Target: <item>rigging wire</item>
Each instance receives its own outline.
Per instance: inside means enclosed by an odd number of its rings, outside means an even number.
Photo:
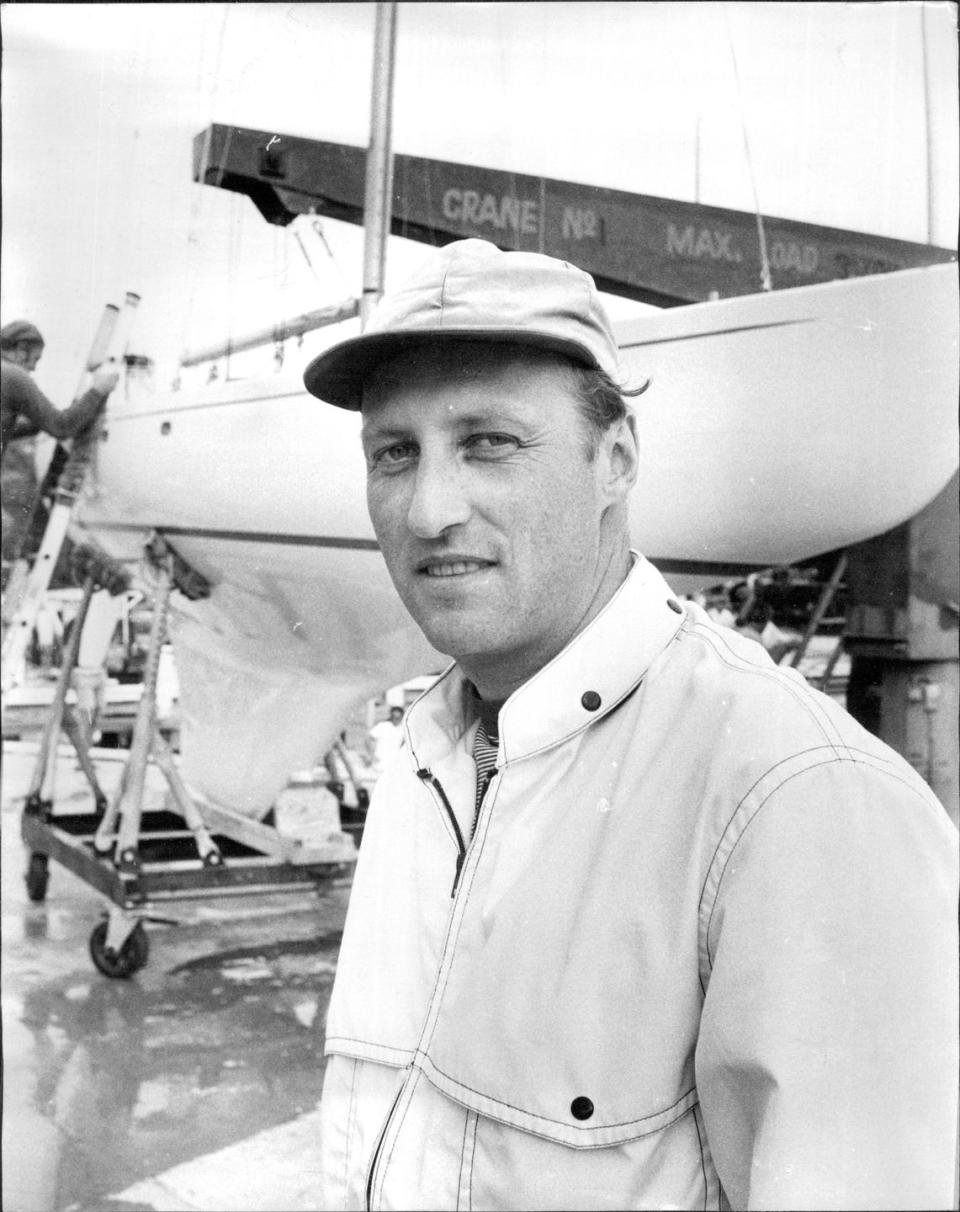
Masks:
[[[745,156],[753,197],[757,225],[759,249],[761,264],[761,287],[764,292],[772,291],[772,281],[763,218],[761,211],[744,109],[740,75],[734,43],[730,26],[728,6],[725,4],[723,8],[728,44],[731,56],[736,86]]]
[[[199,180],[194,187],[190,211],[190,218],[186,240],[189,260],[188,280],[189,286],[187,305],[184,309],[181,330],[180,349],[188,348],[188,334],[194,322],[202,257],[202,248],[200,234],[200,224],[207,192],[203,185],[210,165],[211,141],[211,131],[216,107],[225,40],[230,13],[230,3],[224,3],[212,70],[209,75],[207,112],[208,117],[199,165]],[[197,89],[199,93],[202,88],[206,46],[199,59]],[[174,385],[179,387],[179,370]]]
[[[275,289],[275,306],[282,315],[284,298],[289,294],[290,282],[290,247],[288,231],[274,226],[272,241],[273,281]],[[282,334],[282,319],[278,318],[274,324],[274,368],[278,372],[283,369],[285,353],[285,344]]]
[[[323,247],[333,268],[340,279],[341,293],[349,293],[351,288],[347,275],[327,237],[325,227],[322,218],[311,209],[309,216],[309,225],[310,230]],[[317,282],[322,284],[325,280],[313,259],[301,232],[301,224],[295,223],[290,226],[306,263]]]
[[[126,113],[134,116],[131,137],[132,145],[128,160],[127,188],[131,197],[138,197],[143,176],[143,158],[141,154],[143,114],[143,81],[148,78],[151,65],[151,50],[145,47],[145,36],[142,27],[137,33],[133,75],[135,83],[135,94],[131,103],[129,95],[124,98]],[[131,247],[136,250],[134,263],[139,273],[142,262],[144,242],[144,207],[134,207]]]
[[[229,305],[227,313],[228,317],[227,347],[225,356],[224,379],[229,381],[231,368],[232,339],[235,331],[236,309],[238,294],[238,267],[242,245],[243,211],[240,204],[245,201],[243,196],[231,190],[228,201],[228,259],[227,278]]]

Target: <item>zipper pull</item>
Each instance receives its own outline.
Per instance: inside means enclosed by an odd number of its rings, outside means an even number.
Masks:
[[[455,813],[444,791],[442,786],[429,769],[424,767],[417,770],[416,775],[420,780],[431,785],[437,794],[452,826],[458,849],[455,868],[455,876],[451,892],[451,899],[455,896],[466,852],[466,845]]]
[[[457,853],[455,868],[455,875],[450,895],[452,899],[456,894],[464,858],[464,852],[461,851]]]

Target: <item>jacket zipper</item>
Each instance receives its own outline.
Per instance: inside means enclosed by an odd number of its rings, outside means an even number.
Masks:
[[[453,885],[451,891],[451,898],[455,897],[466,852],[466,847],[458,820],[440,782],[428,768],[421,768],[416,771],[417,777],[434,788],[451,823],[458,848]]]
[[[379,1136],[371,1161],[366,1186],[366,1195],[365,1206],[368,1212],[372,1209],[372,1196],[375,1172],[387,1131],[406,1083],[404,1079],[401,1084],[396,1094]]]
[[[466,853],[466,847],[461,829],[455,813],[441,784],[429,769],[424,767],[417,769],[416,774],[421,781],[431,785],[440,801],[452,827],[458,848],[453,885],[451,891],[451,898],[455,897]],[[374,1178],[385,1138],[395,1111],[406,1083],[404,1081],[397,1092],[378,1139],[371,1161],[366,1184],[366,1209],[370,1212],[372,1205]]]

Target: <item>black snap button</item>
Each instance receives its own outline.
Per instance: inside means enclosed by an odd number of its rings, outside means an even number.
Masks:
[[[667,606],[675,612],[682,614],[683,610],[680,604],[675,599],[671,598],[667,600]]]
[[[595,691],[590,690],[583,694],[581,700],[582,706],[589,711],[595,711],[601,706],[601,696]]]
[[[591,1100],[585,1096],[578,1096],[571,1103],[571,1112],[574,1118],[578,1120],[584,1120],[589,1119],[592,1115],[594,1110],[594,1106]]]

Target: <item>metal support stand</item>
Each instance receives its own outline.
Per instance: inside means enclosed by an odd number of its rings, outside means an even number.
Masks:
[[[75,715],[67,708],[66,701],[72,672],[75,667],[83,625],[96,584],[95,574],[91,571],[86,577],[79,609],[68,641],[49,714],[45,723],[31,781],[26,800],[25,811],[31,814],[41,816],[48,811],[52,802],[51,782],[54,764],[53,759],[61,730],[66,731],[75,749],[94,796],[98,814],[104,811],[106,798],[100,787],[91,761],[84,732]]]
[[[799,645],[790,656],[789,664],[794,668],[798,667],[811,641],[817,633],[820,625],[838,589],[847,569],[848,557],[846,552],[841,552],[834,567],[830,579],[824,587]]]
[[[842,633],[837,639],[831,651],[823,671],[820,676],[818,689],[825,693],[829,691],[830,680],[837,665],[844,651],[844,638]]]
[[[147,962],[148,942],[144,922],[176,923],[147,912],[156,901],[220,895],[306,891],[347,870],[357,856],[353,839],[341,830],[309,842],[220,806],[195,799],[186,785],[167,742],[159,730],[156,707],[157,678],[173,584],[187,593],[199,594],[202,588],[162,538],[155,536],[146,552],[156,572],[155,604],[143,685],[129,753],[120,776],[118,791],[109,803],[97,786],[82,715],[65,715],[67,687],[80,647],[80,633],[98,575],[88,568],[80,614],[71,635],[21,823],[21,832],[31,858],[26,880],[31,900],[42,901],[46,895],[49,859],[57,860],[110,901],[108,912],[91,934],[88,948],[95,967],[107,977],[128,978]],[[56,739],[62,726],[69,732],[94,791],[97,812],[56,811],[46,785],[56,753]],[[162,809],[145,809],[146,774],[151,759],[166,780],[170,793]]]
[[[152,739],[152,754],[158,766],[166,778],[176,803],[195,838],[198,854],[206,867],[220,866],[223,862],[223,858],[219,849],[212,837],[197,806],[194,802],[179,772],[168,744],[155,727]]]
[[[90,754],[89,732],[82,713],[68,706],[66,701],[72,675],[76,666],[84,625],[94,591],[102,580],[109,580],[118,592],[126,587],[125,578],[110,569],[106,575],[97,557],[87,550],[81,550],[77,555],[84,577],[82,597],[66,648],[49,713],[45,722],[24,809],[25,816],[49,822],[53,801],[53,776],[59,735],[64,730],[73,746],[80,766],[92,791],[96,818],[102,817],[107,807],[107,798],[101,787]],[[25,876],[28,896],[32,901],[41,902],[45,899],[48,882],[48,854],[42,850],[31,850]]]
[[[117,829],[115,859],[120,872],[134,874],[140,867],[138,847],[146,773],[156,722],[155,698],[160,654],[166,627],[170,591],[172,580],[172,560],[166,555],[159,564],[158,584],[154,596],[154,608],[141,696],[136,717],[123,787],[111,815],[115,818]],[[104,850],[106,819],[98,831],[98,850]]]
[[[195,839],[199,856],[206,866],[222,865],[223,858],[177,769],[171,752],[159,730],[156,713],[156,694],[160,657],[165,636],[174,571],[174,555],[158,535],[151,542],[148,553],[157,572],[153,614],[142,691],[133,731],[130,752],[118,793],[101,820],[94,838],[94,851],[102,857],[113,853],[116,866],[121,873],[135,878],[141,867],[139,847],[147,766],[151,755],[166,779],[175,801]]]

